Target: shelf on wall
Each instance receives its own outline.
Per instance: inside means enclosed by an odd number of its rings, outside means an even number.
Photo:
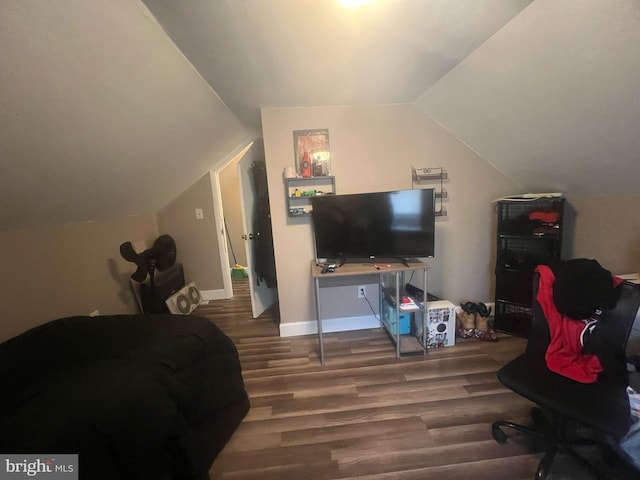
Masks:
[[[313,176],[311,177],[299,177],[285,178],[285,192],[287,200],[286,203],[289,217],[309,217],[311,214],[311,203],[310,199],[315,196],[324,195],[332,195],[336,193],[335,186],[335,176]],[[299,196],[296,196],[296,190],[299,190]]]
[[[432,167],[420,168],[412,167],[412,189],[421,188],[422,182],[427,182],[440,181],[440,189],[435,192],[436,199],[440,199],[440,209],[434,213],[435,215],[440,217],[447,216],[447,211],[443,204],[443,199],[448,197],[448,193],[443,186],[443,181],[448,178],[448,172],[442,167]]]
[[[413,167],[412,170],[413,180],[416,181],[441,180],[449,178],[446,170],[442,167],[418,168]]]

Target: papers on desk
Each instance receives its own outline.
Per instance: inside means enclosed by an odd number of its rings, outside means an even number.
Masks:
[[[404,295],[402,296],[401,297],[401,301],[399,305],[399,310],[404,311],[410,311],[417,310],[420,308],[417,304],[411,297]]]

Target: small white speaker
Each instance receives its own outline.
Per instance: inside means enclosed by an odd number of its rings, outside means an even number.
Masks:
[[[200,292],[193,281],[178,291],[166,300],[166,304],[170,312],[174,314],[180,314],[187,315],[191,313],[201,304],[202,300]]]

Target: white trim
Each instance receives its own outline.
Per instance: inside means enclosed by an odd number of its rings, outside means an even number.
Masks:
[[[207,301],[227,299],[232,297],[227,296],[224,289],[219,289],[217,290],[201,290],[200,292],[202,299]]]
[[[219,247],[219,251],[220,265],[229,265],[229,256],[227,248],[226,229],[225,230],[219,175],[218,171],[210,173],[211,188],[213,201],[214,216]],[[225,294],[224,298],[231,298],[233,295],[233,290],[230,269],[222,268],[223,285]]]
[[[378,319],[371,314],[366,316],[350,317],[344,317],[328,319],[324,319],[322,323],[323,327],[323,333],[331,333],[345,331],[350,331],[377,328],[381,326]],[[310,335],[317,335],[317,321],[299,322],[283,323],[279,325],[280,337],[286,337]],[[495,306],[493,302],[482,302],[492,310],[491,315],[494,315]],[[456,314],[462,310],[459,304],[456,308]]]
[[[322,322],[323,333],[328,333],[359,330],[377,328],[381,327],[378,319],[371,314],[366,316],[350,317],[344,317],[329,319],[324,319]],[[282,323],[279,327],[281,337],[286,337],[308,335],[313,335],[317,334],[317,321],[307,321],[303,322]]]
[[[235,147],[229,155],[222,161],[211,167],[210,172],[209,170],[213,204],[214,220],[216,227],[216,234],[218,239],[219,249],[220,265],[230,265],[229,255],[227,245],[226,228],[224,222],[224,215],[222,197],[219,175],[223,168],[245,152],[254,142],[249,135]],[[224,296],[219,298],[211,298],[214,299],[224,299],[233,297],[233,289],[230,269],[222,268],[222,275],[224,290]]]

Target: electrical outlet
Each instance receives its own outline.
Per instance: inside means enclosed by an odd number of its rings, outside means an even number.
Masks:
[[[357,288],[357,298],[365,298],[366,296],[366,286],[364,285],[359,285]]]

